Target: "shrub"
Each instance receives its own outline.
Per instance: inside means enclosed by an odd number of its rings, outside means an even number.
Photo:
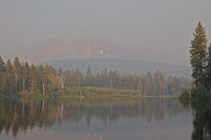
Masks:
[[[180,100],[187,99],[189,99],[189,91],[185,90],[183,92],[179,97]]]

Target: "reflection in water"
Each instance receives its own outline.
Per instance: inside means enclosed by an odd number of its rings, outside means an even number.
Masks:
[[[0,134],[4,129],[6,133],[12,132],[13,136],[16,137],[19,131],[25,131],[29,129],[33,129],[34,127],[39,126],[39,128],[51,128],[51,126],[57,122],[60,124],[64,122],[68,124],[74,124],[78,125],[80,121],[82,121],[84,117],[88,128],[92,120],[93,121],[98,120],[106,126],[108,122],[111,123],[117,122],[123,118],[131,119],[140,118],[147,120],[149,122],[154,120],[158,123],[161,122],[165,115],[169,115],[169,118],[179,116],[177,115],[185,114],[191,109],[189,108],[184,109],[182,105],[176,100],[173,100],[161,98],[86,98],[82,99],[78,98],[46,98],[26,99],[23,98],[19,99],[0,99]],[[195,123],[199,123],[200,118],[197,118]],[[202,114],[198,114],[199,117],[204,117],[200,115]],[[203,124],[209,122],[204,122]],[[193,138],[195,135],[193,133]],[[198,127],[197,132],[198,134]]]
[[[194,111],[194,122],[193,120],[194,129],[192,135],[192,139],[195,140],[211,140],[211,102],[202,101],[192,102],[192,107]]]

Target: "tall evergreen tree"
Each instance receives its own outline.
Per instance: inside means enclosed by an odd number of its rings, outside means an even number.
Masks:
[[[23,84],[22,82],[23,89],[23,93],[26,91],[28,91],[29,83],[28,85],[29,81],[28,82],[29,78],[29,64],[26,62],[22,64],[22,80]]]
[[[9,74],[13,73],[13,69],[12,64],[9,58],[6,64],[6,70],[8,75],[11,75]]]
[[[61,83],[61,89],[64,89],[64,75],[62,67],[60,65],[59,70],[59,76],[61,80],[60,79]]]
[[[4,64],[3,60],[0,55],[0,77],[1,75],[4,71],[5,68],[3,67],[5,67]]]
[[[13,67],[11,62],[9,58],[6,64],[7,79],[7,84],[9,93],[10,92],[14,92],[15,82],[14,74],[13,71]]]
[[[6,81],[5,72],[4,74],[5,70],[5,65],[2,58],[1,57],[0,55],[0,93],[4,93],[5,89]]]
[[[68,70],[64,72],[64,87],[71,87],[71,75],[70,70]]]
[[[191,42],[190,55],[190,61],[192,68],[192,76],[194,80],[196,87],[200,84],[204,85],[205,83],[205,70],[206,66],[207,48],[207,41],[205,29],[202,25],[201,22],[199,22],[195,30],[195,33],[193,33],[194,38],[193,39]]]
[[[8,90],[7,81],[7,77],[6,73],[4,73],[1,75],[0,82],[0,94],[3,93],[4,93]]]
[[[48,92],[48,85],[47,87],[48,83],[48,78],[49,70],[49,66],[47,65],[45,65],[44,72],[44,77],[45,91],[46,95]]]
[[[165,80],[163,74],[159,71],[157,71],[154,76],[156,88],[156,93],[159,95],[165,94]]]
[[[39,68],[39,72],[41,80],[42,87],[42,91],[44,95],[45,93],[45,88],[46,90],[45,83],[46,83],[45,80],[45,71],[43,65],[40,65]]]
[[[104,83],[104,87],[108,87],[108,83],[109,79],[108,81],[108,75],[107,68],[104,68],[104,70],[102,70],[101,74],[103,78]]]
[[[13,71],[15,76],[15,80],[16,86],[15,84],[16,90],[16,94],[18,91],[18,82],[20,78],[21,74],[21,64],[18,57],[15,57],[13,64]]]
[[[85,79],[84,77],[85,82],[83,82],[85,86],[92,86],[93,80],[92,79],[92,75],[90,67],[88,66],[86,73]]]
[[[209,90],[211,87],[211,44],[210,42],[208,49],[208,53],[207,66],[207,82],[206,86]]]
[[[37,88],[37,75],[36,66],[35,68],[34,64],[32,64],[30,69],[30,73],[29,77],[30,83],[29,81],[30,85],[30,90],[31,92],[35,92]]]

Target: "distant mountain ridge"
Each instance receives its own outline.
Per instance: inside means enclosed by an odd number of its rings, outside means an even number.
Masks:
[[[74,69],[79,68],[81,72],[85,73],[89,65],[91,68],[93,73],[101,72],[106,66],[110,70],[116,70],[122,74],[139,74],[137,75],[145,74],[149,71],[154,73],[158,70],[162,72],[166,76],[171,75],[173,76],[190,78],[190,69],[189,67],[171,64],[168,64],[168,61],[172,61],[172,59],[179,60],[179,58],[175,59],[174,54],[166,53],[155,49],[153,50],[149,48],[143,48],[131,45],[121,46],[121,47],[109,40],[109,39],[99,35],[86,35],[88,36],[81,37],[71,42],[69,42],[59,39],[53,39],[46,42],[42,44],[29,48],[22,48],[12,55],[17,56],[23,61],[27,61],[31,63],[40,64],[48,64],[52,65],[57,68],[61,66],[65,69]],[[180,55],[175,55],[178,57]]]
[[[95,74],[98,72],[101,72],[105,67],[109,70],[116,70],[121,74],[131,74],[140,75],[145,74],[149,71],[153,74],[158,70],[164,74],[165,78],[166,78],[170,75],[178,77],[184,77],[190,79],[191,77],[191,70],[189,67],[176,65],[164,63],[159,63],[147,61],[135,60],[130,60],[110,59],[64,59],[66,60],[62,60],[48,61],[44,62],[41,64],[46,64],[51,65],[56,68],[59,68],[60,66],[65,70],[69,70],[78,68],[83,74],[85,74],[87,70],[88,67],[90,66],[92,73]]]
[[[89,35],[77,39],[70,43],[60,39],[54,39],[50,40],[45,43],[23,50],[17,54],[15,55],[19,57],[20,57],[21,60],[27,60],[27,61],[35,63],[35,64],[40,63],[45,61],[54,60],[71,59],[75,58],[79,59],[92,58],[114,58],[114,53],[118,47],[115,43],[112,42],[108,39],[99,35]]]

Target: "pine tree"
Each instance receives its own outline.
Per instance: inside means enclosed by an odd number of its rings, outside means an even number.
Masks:
[[[41,66],[40,64],[39,68],[39,72],[41,80],[42,87],[42,91],[44,95],[46,93],[45,90],[46,89],[45,84],[46,83],[45,78],[45,71],[42,64]]]
[[[23,89],[23,93],[25,93],[25,91],[29,91],[28,90],[29,85],[28,84],[29,80],[28,82],[29,78],[29,64],[26,62],[22,64],[22,80],[23,84],[22,82]]]
[[[194,80],[196,87],[197,88],[199,84],[205,85],[205,71],[206,65],[207,47],[207,41],[205,29],[202,25],[200,21],[198,24],[198,25],[195,30],[195,33],[193,33],[194,38],[191,42],[190,55],[190,61],[192,68],[192,76]]]
[[[30,83],[29,81],[30,85],[30,90],[31,92],[35,92],[37,88],[37,75],[36,66],[35,68],[34,64],[32,64],[30,70],[29,78],[30,80],[29,79]]]
[[[62,67],[60,65],[59,70],[59,76],[61,80],[60,79],[61,83],[61,89],[64,89],[64,76]]]
[[[107,68],[103,69],[105,70],[102,70],[101,74],[103,78],[104,83],[104,87],[108,87],[108,81],[109,83],[108,76]],[[92,79],[92,81],[93,81],[93,80]]]
[[[4,93],[5,89],[5,85],[6,81],[5,75],[4,71],[5,73],[5,65],[2,58],[1,57],[0,55],[0,93]]]
[[[3,59],[2,59],[0,55],[0,75],[3,74],[4,70],[5,70],[4,65]]]
[[[81,85],[81,80],[83,76],[81,72],[80,72],[78,68],[77,68],[75,72],[73,74],[72,72],[72,77],[73,87],[80,87]]]
[[[44,72],[44,77],[45,91],[46,95],[48,92],[48,85],[47,87],[48,83],[48,78],[49,70],[49,66],[47,65],[45,65]]]
[[[93,83],[92,79],[92,75],[90,67],[89,66],[86,72],[85,81],[87,82],[84,82],[84,85],[87,86],[92,86],[92,81]]]
[[[71,75],[70,70],[68,70],[64,72],[64,87],[71,87]]]
[[[16,86],[15,84],[16,90],[16,94],[18,91],[18,82],[20,78],[21,74],[21,64],[18,57],[15,57],[14,63],[13,66],[13,70],[15,77],[15,82]]]
[[[4,73],[1,75],[0,82],[0,93],[4,93],[8,90],[7,81],[7,77],[6,73]]]
[[[6,69],[8,76],[12,73],[13,73],[13,69],[12,64],[10,60],[9,58],[6,64]]]
[[[211,87],[211,44],[210,42],[208,49],[208,53],[207,66],[207,71],[206,69],[207,73],[207,82],[206,86],[209,90]]]
[[[9,93],[14,92],[14,89],[15,85],[14,87],[15,83],[15,80],[13,71],[13,67],[11,62],[9,58],[6,64],[7,79],[7,81],[8,91],[11,92]]]
[[[159,95],[165,94],[165,80],[163,74],[159,71],[157,71],[154,76],[156,88],[156,93]]]

